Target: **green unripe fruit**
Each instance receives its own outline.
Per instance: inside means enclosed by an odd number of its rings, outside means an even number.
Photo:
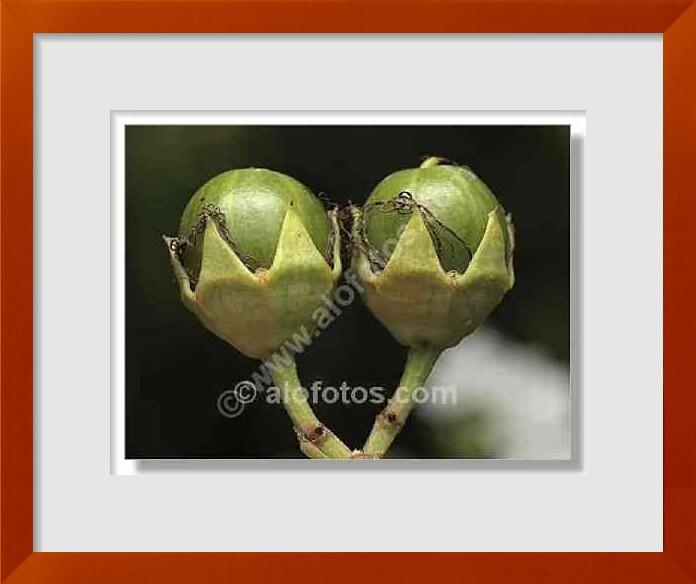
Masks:
[[[361,283],[363,298],[372,312],[390,331],[399,342],[410,347],[432,347],[441,349],[453,346],[479,326],[502,299],[514,282],[512,259],[514,245],[512,224],[491,192],[469,169],[450,165],[438,166],[439,158],[430,158],[419,168],[396,172],[385,179],[375,188],[362,210],[354,209],[353,236],[354,240],[353,267]]]
[[[165,238],[183,302],[199,319],[204,326],[248,356],[265,359],[296,334],[307,336],[317,327],[312,315],[332,289],[341,272],[339,236],[335,212],[327,213],[318,199],[298,181],[274,171],[259,169],[243,169],[222,173],[204,184],[188,203],[182,217],[179,238]]]
[[[426,224],[436,242],[439,259],[445,271],[455,270],[459,272],[465,271],[484,234],[490,212],[498,206],[497,200],[485,184],[469,168],[452,165],[437,165],[438,158],[429,158],[421,167],[397,171],[381,181],[373,191],[365,203],[365,234],[371,246],[382,252],[385,260],[389,259],[395,243],[411,218],[410,214],[399,212],[383,212],[377,204],[394,200],[402,193],[408,193],[415,203],[423,207],[432,216],[426,218]]]
[[[205,211],[214,208],[220,213],[220,217],[236,251],[250,269],[270,268],[274,258],[283,222],[288,208],[293,208],[317,248],[330,259],[332,251],[328,250],[331,225],[322,203],[300,182],[289,176],[267,169],[250,168],[233,170],[221,173],[208,181],[196,192],[187,205],[182,216],[179,232],[179,239],[188,239],[198,226]],[[188,245],[182,259],[189,273],[196,277],[200,269],[203,237],[197,237],[195,245]]]

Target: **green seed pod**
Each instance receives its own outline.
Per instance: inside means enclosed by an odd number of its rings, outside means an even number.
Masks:
[[[390,331],[399,342],[410,347],[427,346],[441,348],[453,346],[479,326],[499,303],[515,281],[512,262],[514,241],[512,224],[488,187],[469,168],[447,164],[440,165],[441,159],[429,158],[420,167],[395,172],[380,182],[371,194],[362,209],[354,209],[353,237],[354,241],[353,267],[364,289],[363,296],[370,310]]]
[[[283,174],[263,169],[242,169],[225,172],[211,179],[194,194],[182,215],[179,238],[165,238],[183,302],[209,330],[248,356],[265,359],[296,334],[311,334],[315,327],[312,316],[324,296],[329,295],[341,272],[339,235],[335,211],[326,212],[321,202],[301,183]]]

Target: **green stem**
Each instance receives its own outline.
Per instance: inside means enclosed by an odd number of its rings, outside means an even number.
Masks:
[[[271,369],[271,373],[275,384],[280,390],[285,408],[296,431],[302,452],[313,458],[337,458],[341,459],[350,458],[351,450],[325,426],[321,423],[314,413],[307,399],[307,395],[299,380],[294,359],[289,356],[284,363],[275,362]]]
[[[421,163],[420,168],[428,168],[432,167],[437,166],[445,160],[440,157],[434,156],[430,156]]]
[[[421,347],[413,347],[409,351],[400,383],[386,407],[378,414],[370,434],[363,448],[364,454],[377,458],[383,457],[406,421],[415,404],[414,397],[416,391],[423,386],[443,349],[424,346]]]

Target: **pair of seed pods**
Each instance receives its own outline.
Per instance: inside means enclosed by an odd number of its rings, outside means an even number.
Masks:
[[[382,457],[410,411],[414,386],[423,384],[441,351],[458,343],[483,322],[515,282],[512,264],[514,243],[512,223],[491,191],[471,170],[431,156],[418,167],[396,171],[379,182],[362,207],[350,206],[352,255],[350,276],[372,313],[409,352],[402,384],[376,422],[371,437],[361,451],[350,451],[312,415],[296,376],[293,349],[298,338],[310,338],[321,320],[325,304],[342,272],[339,220],[335,209],[327,211],[321,201],[298,180],[271,170],[251,168],[226,171],[209,180],[194,195],[184,210],[178,237],[165,238],[183,302],[209,330],[246,355],[272,365],[283,360],[272,372],[275,382],[294,387],[284,399],[304,453],[315,458]]]

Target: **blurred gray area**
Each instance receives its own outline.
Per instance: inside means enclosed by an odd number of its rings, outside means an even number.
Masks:
[[[535,460],[566,459],[570,457],[570,422],[569,367],[555,359],[543,348],[510,340],[490,327],[484,327],[441,356],[428,382],[428,388],[440,388],[430,393],[434,398],[419,405],[419,414],[432,429],[445,456],[458,457],[479,453],[488,457]],[[440,403],[436,403],[436,396],[441,396]]]

